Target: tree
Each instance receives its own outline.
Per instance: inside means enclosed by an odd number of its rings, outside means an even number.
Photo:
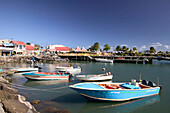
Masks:
[[[135,47],[133,47],[133,51],[137,51],[137,48]]]
[[[99,43],[97,41],[93,46],[92,45],[90,49],[89,47],[90,50],[95,50],[96,52],[99,48]]]
[[[122,51],[126,51],[127,50],[126,46],[123,46],[122,49]]]
[[[132,57],[133,53],[133,52],[130,48],[129,55],[131,55]]]
[[[116,47],[116,51],[118,51],[118,52],[122,50],[120,46],[119,45]]]
[[[150,47],[150,51],[151,53],[155,53],[156,51],[154,47]]]
[[[105,44],[104,47],[103,51],[104,49],[107,53],[108,50],[110,50],[110,46],[107,44]]]

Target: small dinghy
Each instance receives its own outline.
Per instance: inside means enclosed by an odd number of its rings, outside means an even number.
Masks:
[[[26,73],[22,74],[25,78],[33,80],[54,80],[65,79],[69,79],[69,75],[71,74],[67,73],[57,73],[43,72],[35,72],[33,73]]]
[[[73,89],[79,93],[83,96],[90,100],[105,101],[125,101],[135,99],[142,98],[155,95],[158,95],[160,91],[161,87],[162,86],[155,86],[153,82],[148,82],[148,84],[142,84],[145,82],[133,82],[129,83],[79,83],[74,85],[70,85],[70,88]]]
[[[39,71],[39,67],[35,67],[21,68],[17,67],[15,68],[5,68],[10,70],[16,72],[19,72],[17,73],[22,72],[26,72]]]
[[[81,72],[81,68],[78,66],[79,67],[74,67],[70,65],[68,67],[58,66],[56,67],[57,71],[63,71],[68,72],[72,74],[72,73]]]
[[[84,81],[99,81],[112,80],[113,76],[113,74],[112,76],[110,72],[105,74],[100,74],[94,75],[96,74],[92,75],[78,75],[76,76],[79,80]]]
[[[98,62],[109,63],[113,63],[113,59],[105,59],[99,58],[95,58],[95,61]]]

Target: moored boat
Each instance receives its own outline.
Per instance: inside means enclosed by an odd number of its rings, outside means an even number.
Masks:
[[[110,72],[105,74],[101,74],[87,75],[78,75],[76,76],[79,80],[84,81],[99,81],[112,80],[113,76],[113,74],[112,76]]]
[[[89,99],[90,100],[107,101],[124,101],[141,98],[155,95],[159,94],[160,90],[160,86],[156,86],[151,82],[150,82],[146,85],[140,82],[136,82],[135,84],[133,83],[79,83],[74,85],[70,85],[70,88],[73,89],[79,93],[83,96]]]
[[[58,66],[55,68],[59,71],[63,71],[71,73],[77,72],[81,72],[81,68],[79,66],[77,67],[70,66],[66,67],[62,66]]]
[[[21,74],[28,79],[35,80],[54,80],[65,79],[69,79],[69,75],[71,74],[67,73],[57,73],[43,72],[36,72],[32,73],[27,73]]]
[[[111,63],[113,63],[113,59],[105,59],[99,58],[95,58],[95,61],[98,62]]]
[[[25,72],[38,71],[39,69],[39,67],[35,67],[21,68],[18,67],[14,68],[5,68],[16,72]]]

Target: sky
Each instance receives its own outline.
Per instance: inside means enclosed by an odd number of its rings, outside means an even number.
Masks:
[[[158,51],[170,51],[170,0],[0,0],[0,39],[11,39],[15,41],[32,42],[36,44],[40,45],[44,47],[51,44],[59,44],[67,46],[71,48],[82,47],[88,48],[94,44],[95,42],[99,43],[101,48],[103,48],[105,44],[109,44],[112,49],[119,45],[121,46],[125,46],[131,49],[135,47],[140,51],[146,50],[153,46]]]

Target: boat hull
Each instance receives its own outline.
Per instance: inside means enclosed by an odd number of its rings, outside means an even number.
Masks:
[[[25,72],[38,71],[40,69],[36,68],[19,68],[17,69],[18,68],[14,69],[15,71],[20,72]]]
[[[92,78],[89,74],[89,76],[83,75],[78,75],[77,78],[82,81],[99,81],[112,80],[113,76],[114,75],[101,76],[92,76]]]
[[[26,74],[21,74],[26,78],[32,80],[56,80],[65,79],[69,79],[69,75],[45,75],[41,74],[29,73],[24,73]]]
[[[63,71],[71,73],[75,74],[73,73],[77,73],[81,72],[81,68],[71,67],[59,67],[59,66],[55,68],[59,71]]]
[[[107,59],[95,59],[96,62],[100,62],[107,63],[113,63],[113,60]]]
[[[73,89],[82,95],[83,96],[90,100],[107,101],[125,101],[135,99],[142,98],[155,95],[159,94],[160,88],[160,87],[149,88],[145,89],[123,89],[125,90],[119,89],[94,89],[84,88],[86,89],[78,87],[71,86],[69,87]]]

